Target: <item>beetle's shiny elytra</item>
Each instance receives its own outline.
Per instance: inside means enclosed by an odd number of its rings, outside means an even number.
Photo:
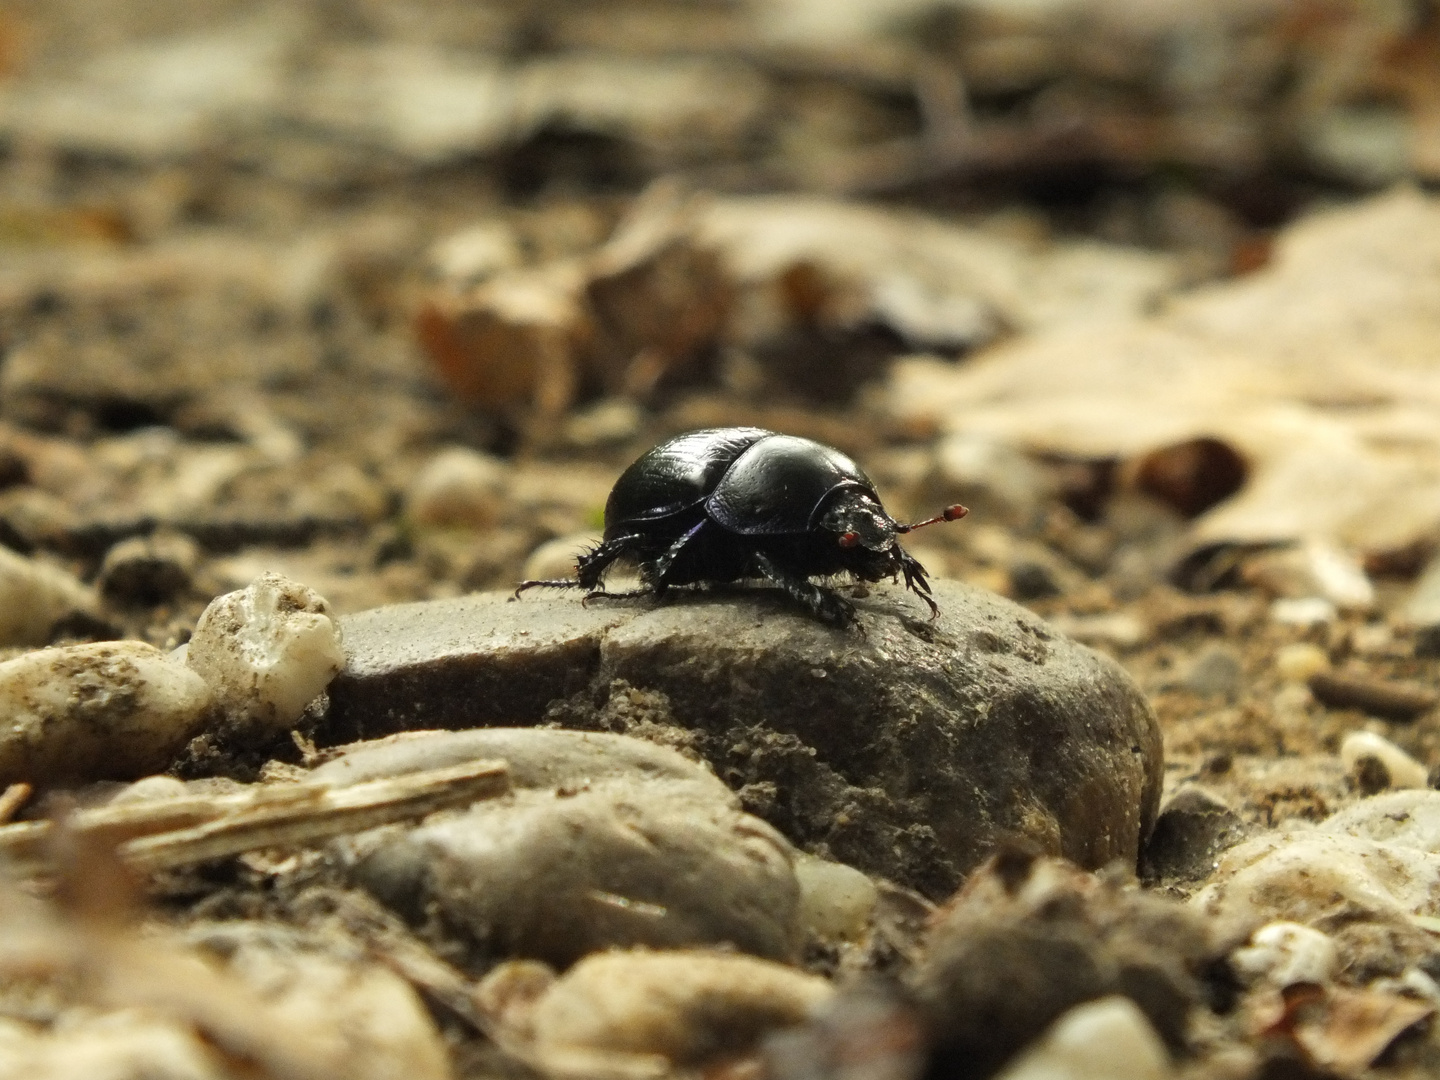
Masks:
[[[866,582],[899,577],[938,615],[923,566],[896,543],[896,536],[922,526],[964,517],[966,508],[956,505],[925,521],[901,525],[886,512],[871,480],[849,456],[815,441],[748,427],[702,429],[677,436],[642,455],[618,478],[606,503],[603,542],[579,558],[575,579],[524,581],[515,592],[538,586],[587,588],[590,596],[605,596],[600,584],[611,565],[622,558],[636,562],[645,592],[660,595],[672,586],[758,579],[770,581],[822,619],[844,626],[854,621],[854,605],[810,579],[845,574]]]

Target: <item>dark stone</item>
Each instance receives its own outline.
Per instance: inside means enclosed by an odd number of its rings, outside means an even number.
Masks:
[[[1183,1047],[1192,1010],[1212,997],[1206,983],[1222,953],[1203,918],[1183,905],[1078,871],[1059,860],[1003,853],[973,876],[963,892],[938,912],[909,985],[926,1018],[933,1045],[928,1077],[938,1080],[979,1080],[992,1074],[1073,1006],[1111,994],[1123,994],[1135,1002],[1170,1048]]]
[[[1198,786],[1188,785],[1180,788],[1161,811],[1154,829],[1142,850],[1141,871],[1146,880],[1185,883],[1199,882],[1209,877],[1218,858],[1228,849],[1246,838],[1248,829],[1240,818],[1218,798]]]
[[[1119,859],[1133,866],[1158,806],[1162,760],[1158,726],[1142,694],[1117,663],[1054,633],[1035,615],[990,593],[944,580],[935,584],[941,618],[925,619],[914,600],[884,587],[859,602],[860,628],[842,631],[798,612],[773,590],[750,588],[680,593],[670,602],[527,596],[516,604],[488,595],[378,609],[341,620],[350,662],[330,688],[330,710],[317,736],[335,743],[411,729],[559,722],[567,727],[640,733],[683,728],[729,786],[774,785],[775,797],[748,801],[795,842],[936,897],[946,895],[1004,838],[1019,837],[1090,868]]]

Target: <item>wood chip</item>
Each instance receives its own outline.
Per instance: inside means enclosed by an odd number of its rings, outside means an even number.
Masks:
[[[452,766],[338,788],[315,782],[260,787],[252,792],[212,797],[192,797],[99,808],[74,814],[64,825],[90,839],[101,839],[117,846],[122,860],[137,871],[172,868],[262,848],[305,844],[398,821],[423,817],[438,810],[465,806],[506,793],[510,785],[507,765],[499,761],[472,761]],[[0,827],[0,856],[23,874],[47,870],[56,823],[39,820]]]
[[[1387,719],[1403,721],[1412,720],[1433,708],[1440,700],[1440,694],[1420,685],[1359,675],[1337,673],[1325,671],[1312,675],[1307,684],[1317,700],[1331,708],[1356,708],[1368,714]]]
[[[21,782],[9,785],[0,796],[0,825],[9,822],[18,811],[30,797],[33,792],[32,786],[27,783]]]

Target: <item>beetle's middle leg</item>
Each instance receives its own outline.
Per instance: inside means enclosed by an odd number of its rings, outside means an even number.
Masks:
[[[762,576],[808,609],[817,617],[842,627],[848,627],[854,622],[856,609],[853,605],[832,591],[816,585],[804,577],[786,570],[766,554],[757,551],[753,557],[755,566]]]

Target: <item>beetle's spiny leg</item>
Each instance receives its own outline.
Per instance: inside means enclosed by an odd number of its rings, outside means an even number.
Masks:
[[[932,597],[932,590],[928,580],[928,576],[922,565],[912,556],[902,551],[900,555],[900,563],[906,586],[924,601],[931,610],[931,621],[939,618],[939,609]]]
[[[709,519],[702,519],[673,542],[665,552],[653,561],[649,569],[650,582],[658,594],[668,586],[670,571],[685,547],[701,530],[707,523]]]
[[[535,587],[570,588],[577,588],[582,587],[582,583],[574,579],[532,579],[521,582],[513,592],[511,599],[518,599],[522,591]]]
[[[763,553],[754,554],[754,564],[763,577],[810,610],[815,616],[842,627],[847,627],[855,623],[855,606],[832,591],[815,585],[807,579],[788,572]]]
[[[581,601],[583,606],[588,606],[588,602],[594,599],[625,599],[645,597],[657,597],[663,594],[660,590],[653,590],[646,588],[642,588],[620,592],[610,592],[603,589],[595,589],[585,594]]]
[[[643,538],[637,534],[628,534],[604,541],[589,551],[579,556],[577,560],[577,581],[579,585],[593,590],[598,586],[610,566],[617,560],[627,555]]]

